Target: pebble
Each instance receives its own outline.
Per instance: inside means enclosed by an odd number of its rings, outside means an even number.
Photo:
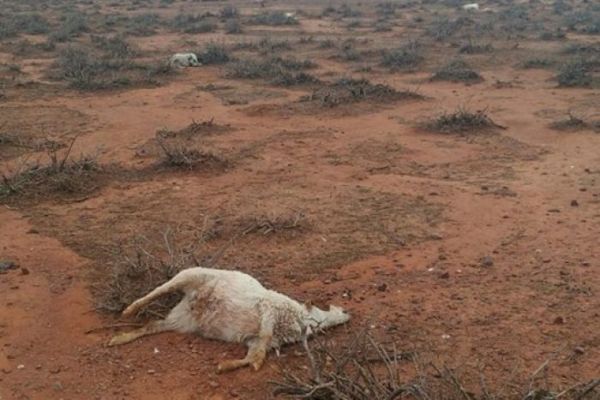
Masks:
[[[18,264],[13,261],[9,260],[0,260],[0,273],[3,273],[9,270],[13,270],[18,268]]]
[[[439,275],[439,278],[442,279],[449,279],[450,277],[450,273],[447,271]]]
[[[554,319],[553,323],[559,325],[561,325],[565,323],[565,321],[564,317],[560,316],[558,316]]]
[[[17,367],[18,370],[21,370],[25,368],[25,365],[21,364],[20,363]]]
[[[377,288],[378,291],[382,292],[386,291],[388,286],[387,285],[386,283],[382,283],[378,285]]]
[[[480,261],[480,265],[484,267],[490,267],[494,265],[494,261],[492,257],[490,256],[484,256]]]
[[[579,205],[578,201],[576,200],[572,200],[570,204],[573,207],[578,207]]]

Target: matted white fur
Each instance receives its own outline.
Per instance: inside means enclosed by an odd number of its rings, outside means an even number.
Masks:
[[[195,53],[176,53],[170,58],[169,63],[172,67],[194,67],[201,65]]]
[[[310,335],[314,332],[347,322],[351,318],[343,309],[333,306],[327,311],[314,307],[303,305],[285,295],[265,288],[256,279],[242,272],[197,267],[182,271],[169,281],[155,289],[147,295],[133,302],[122,314],[131,316],[142,307],[158,297],[173,291],[179,290],[184,292],[184,297],[178,305],[174,307],[164,320],[152,322],[140,329],[115,336],[108,345],[115,345],[127,343],[142,336],[170,330],[186,333],[195,332],[207,338],[246,344],[249,348],[247,356],[241,360],[227,361],[219,364],[219,372],[250,365],[257,369],[262,365],[267,351],[278,348],[283,344],[301,341],[305,335]]]

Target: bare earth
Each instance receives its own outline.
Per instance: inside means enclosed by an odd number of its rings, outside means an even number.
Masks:
[[[467,371],[483,370],[494,387],[513,375],[526,376],[550,358],[551,383],[562,388],[598,377],[600,363],[600,135],[592,129],[570,132],[549,129],[549,124],[574,109],[586,113],[600,108],[600,92],[594,88],[558,88],[550,70],[515,68],[515,63],[529,50],[552,44],[525,40],[511,53],[512,41],[493,42],[502,53],[473,56],[485,81],[471,85],[427,80],[433,65],[412,73],[396,73],[377,67],[368,72],[354,72],[359,65],[333,58],[316,44],[297,44],[300,37],[347,33],[340,22],[300,15],[300,25],[280,28],[249,26],[244,35],[180,34],[164,30],[153,36],[129,38],[142,50],[163,56],[187,48],[184,41],[232,43],[259,39],[267,33],[300,47],[284,54],[312,58],[319,66],[310,72],[325,81],[351,74],[393,87],[417,89],[426,99],[380,104],[360,102],[333,108],[304,109],[296,100],[312,91],[305,87],[282,88],[260,81],[225,78],[221,65],[185,69],[162,85],[80,93],[46,77],[44,71],[53,59],[12,55],[6,46],[0,49],[1,63],[21,63],[21,79],[38,83],[20,86],[7,84],[0,105],[0,126],[29,138],[52,137],[65,143],[78,134],[72,154],[99,153],[99,162],[115,169],[97,190],[79,196],[8,200],[0,208],[0,260],[13,260],[21,267],[0,275],[0,399],[271,399],[270,381],[277,377],[280,365],[272,354],[261,371],[242,370],[217,376],[215,366],[220,360],[244,356],[244,347],[171,333],[145,338],[124,347],[105,347],[114,329],[93,329],[118,322],[117,316],[98,312],[90,288],[110,257],[110,247],[137,234],[156,234],[169,227],[191,233],[207,220],[217,221],[223,233],[210,245],[216,248],[229,241],[244,217],[301,213],[307,224],[302,230],[271,234],[253,233],[236,237],[218,264],[224,268],[241,268],[269,286],[301,301],[342,305],[355,317],[349,325],[327,333],[338,340],[365,325],[400,349],[425,351]],[[157,146],[153,143],[157,129],[180,130],[194,121],[211,121],[227,128],[201,140],[231,162],[224,168],[191,171],[155,168]],[[467,136],[427,132],[418,126],[423,121],[465,105],[471,109],[484,109],[504,129]],[[1,148],[0,171],[13,172],[24,160],[46,160],[45,151]],[[380,33],[360,27],[351,34],[374,43],[405,39],[402,18],[391,32]],[[182,7],[196,12],[219,11],[221,3],[176,3],[166,8],[151,9],[170,18]],[[299,345],[283,349],[281,362],[305,366]],[[239,3],[244,14],[259,12],[258,6]],[[130,12],[103,1],[102,11]],[[305,11],[317,15],[324,6],[308,3]],[[274,7],[293,11],[297,6],[278,4]],[[229,89],[205,90],[207,83]],[[573,34],[568,40],[593,40]]]

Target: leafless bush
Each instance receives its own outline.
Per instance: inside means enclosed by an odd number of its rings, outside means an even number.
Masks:
[[[246,235],[254,233],[265,235],[275,234],[285,232],[295,232],[304,230],[308,227],[308,223],[304,214],[300,212],[295,212],[293,213],[281,214],[277,215],[273,214],[265,215],[248,216],[241,219],[238,223],[241,228],[242,235]]]
[[[170,279],[183,269],[201,265],[209,268],[216,262],[217,254],[208,254],[204,244],[215,236],[213,220],[207,218],[201,228],[193,234],[193,238],[184,244],[177,243],[177,233],[168,228],[158,237],[136,236],[129,242],[116,244],[112,252],[111,260],[104,269],[100,268],[94,272],[98,275],[98,279],[94,279],[95,284],[92,288],[97,310],[109,313],[116,313],[120,312],[133,301]],[[140,317],[163,315],[181,299],[181,294],[174,293],[160,298],[141,311]]]
[[[95,156],[81,156],[77,158],[71,158],[71,152],[75,140],[74,138],[69,147],[63,155],[59,155],[59,148],[48,148],[49,164],[24,165],[11,175],[3,175],[0,184],[0,199],[9,199],[13,197],[24,198],[36,198],[45,197],[50,194],[69,195],[78,195],[90,193],[97,189],[100,185],[99,178],[102,173],[102,169],[98,164]]]
[[[454,113],[445,113],[424,125],[426,129],[436,132],[447,133],[462,133],[460,134],[474,133],[488,130],[498,128],[504,129],[505,128],[497,124],[487,115],[486,110],[480,110],[472,112],[460,106]]]
[[[464,60],[456,59],[444,65],[437,71],[434,74],[431,78],[431,80],[439,80],[457,82],[474,83],[482,81],[483,79],[480,74],[472,69]]]
[[[396,400],[403,399],[426,400],[490,400],[494,399],[509,400],[594,400],[600,396],[600,379],[595,379],[588,382],[572,386],[565,390],[553,390],[540,383],[539,375],[547,368],[548,362],[543,363],[529,378],[511,382],[511,393],[493,393],[486,383],[485,377],[480,373],[478,388],[469,388],[462,377],[456,370],[445,365],[439,366],[435,363],[423,360],[416,352],[400,352],[395,345],[381,343],[368,333],[368,329],[363,329],[342,345],[330,341],[325,343],[316,337],[309,348],[306,338],[303,342],[308,369],[294,368],[288,365],[282,366],[280,378],[273,382],[275,396],[284,395],[288,397],[315,400]],[[401,379],[408,363],[415,372],[414,377],[406,380]],[[517,387],[512,389],[518,383]]]
[[[191,147],[186,143],[179,141],[169,141],[157,134],[157,142],[162,152],[161,164],[168,167],[188,169],[190,170],[199,168],[206,169],[226,169],[229,163],[225,158],[211,151],[196,147]]]
[[[579,117],[570,112],[569,111],[567,118],[562,120],[556,121],[550,124],[550,128],[561,131],[573,131],[586,130],[588,129],[596,131],[600,131],[600,121],[589,121],[582,117]]]
[[[343,104],[351,103],[359,101],[369,101],[382,103],[403,100],[414,99],[412,100],[422,99],[423,97],[416,93],[411,91],[399,91],[389,86],[382,84],[373,84],[365,79],[351,79],[343,78],[329,85],[318,88],[311,95],[303,97],[301,101],[315,101],[320,102],[322,106],[334,107]]]

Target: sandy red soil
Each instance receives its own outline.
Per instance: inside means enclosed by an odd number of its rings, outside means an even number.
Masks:
[[[483,69],[484,83],[468,86],[452,83],[419,83],[419,90],[427,99],[375,106],[359,103],[345,108],[307,113],[284,111],[305,91],[280,89],[252,82],[223,79],[217,66],[185,70],[165,86],[86,94],[54,90],[36,98],[16,92],[0,104],[3,119],[20,124],[47,108],[46,125],[53,133],[82,133],[75,145],[74,153],[99,151],[100,162],[145,172],[131,180],[116,173],[101,189],[83,198],[16,203],[12,201],[0,207],[0,259],[14,260],[21,268],[0,275],[0,399],[270,399],[271,381],[280,368],[273,355],[260,372],[244,370],[217,376],[214,366],[222,359],[243,356],[244,347],[176,334],[163,334],[113,349],[105,346],[113,330],[86,331],[116,322],[115,318],[95,311],[89,272],[105,261],[100,249],[132,235],[176,225],[195,226],[207,215],[221,215],[228,222],[245,215],[300,210],[310,222],[306,232],[290,237],[248,236],[234,245],[222,263],[240,267],[275,289],[300,300],[345,306],[354,317],[350,325],[329,333],[340,341],[367,323],[378,336],[402,348],[432,354],[468,372],[483,367],[493,386],[499,386],[512,375],[527,376],[548,359],[551,383],[561,388],[599,376],[600,358],[600,135],[591,131],[559,132],[547,125],[569,109],[599,109],[600,95],[595,89],[557,89],[549,72],[501,66]],[[138,152],[153,139],[157,128],[181,129],[193,121],[211,120],[232,129],[211,138],[210,145],[236,161],[232,167],[218,172],[148,172],[154,158]],[[418,122],[466,103],[476,109],[484,108],[504,130],[469,137],[428,133],[417,127]],[[211,82],[232,84],[239,91],[261,90],[248,105],[228,105],[214,94],[196,88]],[[428,74],[374,74],[368,77],[396,87],[410,86]],[[172,34],[141,39],[140,46],[163,48],[180,39]],[[298,346],[284,349],[283,360],[306,365]],[[319,71],[343,71],[343,64],[324,59]],[[9,157],[0,164],[6,171],[18,164],[18,158]],[[320,30],[318,21],[309,20],[301,28]],[[325,263],[323,253],[340,261]],[[497,80],[514,84],[499,88]],[[481,264],[486,256],[494,265]]]

